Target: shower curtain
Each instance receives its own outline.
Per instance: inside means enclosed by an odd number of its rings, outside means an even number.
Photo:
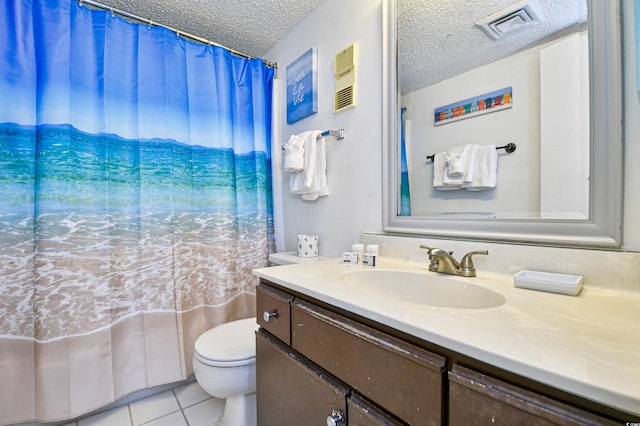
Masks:
[[[400,196],[399,205],[399,211],[398,216],[411,216],[411,201],[409,179],[408,164],[407,159],[406,136],[405,138],[406,122],[404,115],[407,108],[400,108],[400,173],[400,187],[399,192]]]
[[[163,28],[132,23],[104,11],[94,10],[73,0],[1,0],[0,5],[0,271],[0,424],[68,419],[90,412],[136,390],[189,378],[194,341],[204,330],[221,323],[254,315],[254,267],[265,266],[273,244],[270,156],[272,71],[260,61],[237,57],[222,48],[190,42]]]

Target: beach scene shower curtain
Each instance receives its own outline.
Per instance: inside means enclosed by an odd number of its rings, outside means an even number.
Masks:
[[[73,0],[0,0],[0,301],[0,425],[31,421],[57,421],[72,418],[102,407],[136,390],[187,379],[192,373],[193,342],[203,331],[221,323],[255,315],[253,268],[265,266],[274,245],[272,216],[270,157],[272,70],[259,61],[236,57],[223,48],[193,43],[166,29],[129,22],[106,11],[92,9]]]
[[[400,108],[400,133],[401,131],[400,140],[400,187],[399,192],[400,196],[399,205],[399,211],[398,216],[411,216],[411,202],[409,178],[408,164],[407,160],[406,135],[406,121],[404,116],[406,108]]]

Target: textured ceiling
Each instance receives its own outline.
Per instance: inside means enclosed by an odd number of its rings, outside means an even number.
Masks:
[[[454,0],[398,0],[398,33],[399,41],[398,54],[399,82],[402,93],[408,93],[450,77],[498,60],[556,36],[574,31],[585,25],[587,18],[586,0],[539,0],[540,5],[547,17],[548,21],[507,34],[502,39],[495,41],[486,36],[474,23],[516,3],[518,0],[488,0],[476,1]]]
[[[586,0],[538,0],[548,19],[546,22],[508,34],[501,40],[493,41],[475,26],[475,22],[517,2],[516,0],[398,0],[398,12],[399,45],[398,52],[399,80],[402,93],[407,93],[515,53],[558,34],[575,30],[586,23]],[[269,60],[263,56],[324,0],[95,0],[102,4],[142,17],[215,42],[232,49]]]
[[[118,9],[140,17],[148,19],[214,42],[249,55],[266,59],[264,55],[324,0],[94,0],[98,3]]]

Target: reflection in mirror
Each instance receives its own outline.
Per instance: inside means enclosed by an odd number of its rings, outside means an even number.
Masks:
[[[449,8],[436,9],[418,21],[409,18],[410,9],[404,1],[399,3],[399,58],[398,73],[401,96],[403,143],[407,154],[404,181],[409,186],[402,192],[405,209],[400,213],[421,216],[442,215],[513,218],[560,218],[589,219],[589,96],[587,14],[586,0],[564,0],[539,4],[532,0],[515,11],[510,7],[493,14],[488,20],[500,22],[511,19],[522,23],[487,27],[511,32],[486,35],[474,22],[485,16],[487,4],[448,1]],[[423,52],[448,43],[445,59],[431,65],[429,74],[419,73],[420,63],[409,60],[415,51]],[[519,149],[515,155],[503,155],[504,151],[481,158],[473,146],[503,146],[514,142]],[[434,28],[437,21],[439,31],[428,38],[426,50],[418,38],[408,35],[424,33],[420,28]],[[443,153],[435,161],[425,160],[428,155]],[[464,164],[464,176],[451,165]],[[455,44],[448,39],[447,34],[456,34]],[[442,107],[464,99],[453,108]],[[455,76],[452,70],[468,70]],[[497,163],[485,165],[477,159]],[[524,24],[521,15],[531,19]],[[492,173],[487,178],[477,173]],[[495,61],[487,64],[486,57]],[[460,11],[448,10],[457,7]]]
[[[581,0],[529,1],[524,10],[514,11],[511,1],[495,1],[488,11],[486,2],[437,2],[422,0],[401,0],[397,7],[397,81],[390,75],[390,105],[395,107],[389,118],[388,176],[392,178],[386,189],[385,230],[455,238],[521,241],[566,245],[619,246],[621,221],[621,151],[620,50],[617,3]],[[495,40],[474,24],[489,16],[490,27],[507,33]],[[514,153],[490,149],[510,143],[518,145]],[[510,17],[500,17],[493,12],[511,13]],[[525,25],[531,17],[541,22]]]

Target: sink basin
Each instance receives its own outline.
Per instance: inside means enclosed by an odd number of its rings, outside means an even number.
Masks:
[[[355,289],[374,293],[386,299],[392,299],[407,303],[461,309],[480,309],[496,307],[505,303],[504,297],[496,292],[451,276],[432,275],[423,273],[406,271],[373,269],[352,271],[341,274],[339,278],[345,285]]]

